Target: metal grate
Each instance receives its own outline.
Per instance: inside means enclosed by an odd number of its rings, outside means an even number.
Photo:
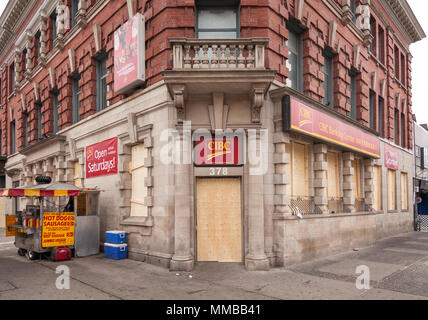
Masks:
[[[313,197],[294,196],[296,197],[291,197],[290,203],[290,207],[294,215],[299,215],[299,214],[303,215],[316,214],[322,214],[322,211],[315,205],[314,201],[314,197]]]
[[[331,214],[343,212],[343,198],[339,197],[330,197],[332,198],[328,198],[328,209]]]
[[[422,215],[418,214],[417,221],[417,230],[420,231],[428,231],[428,215]]]

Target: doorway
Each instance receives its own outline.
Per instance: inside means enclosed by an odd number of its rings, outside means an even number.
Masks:
[[[197,178],[196,183],[196,205],[197,261],[236,262],[242,262],[243,258],[242,229],[242,209],[241,178]]]

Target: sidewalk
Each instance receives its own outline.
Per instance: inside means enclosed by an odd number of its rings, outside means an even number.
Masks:
[[[264,272],[245,272],[243,265],[235,264],[199,263],[192,273],[178,273],[141,262],[130,260],[115,261],[106,259],[101,255],[83,258],[75,258],[71,261],[54,263],[49,261],[29,261],[17,255],[16,248],[9,244],[7,248],[0,248],[0,299],[191,299],[227,299],[353,299],[428,299],[428,233],[410,233],[381,241],[375,246],[283,269],[274,269]],[[372,290],[357,290],[355,283],[356,277],[355,268],[360,265],[367,265],[370,269]],[[71,282],[71,290],[58,290],[55,285],[58,276],[55,272],[59,265],[65,265],[70,268]]]

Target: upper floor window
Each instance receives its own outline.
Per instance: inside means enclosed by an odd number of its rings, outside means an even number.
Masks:
[[[25,130],[25,147],[28,147],[29,145],[29,116],[28,112],[25,112],[24,114]]]
[[[107,84],[106,79],[108,74],[108,70],[106,66],[107,58],[108,57],[107,53],[103,52],[104,53],[99,54],[97,58],[95,59],[97,60],[96,64],[97,86],[97,111],[101,111],[107,107]]]
[[[291,25],[287,25],[289,32],[289,37],[286,43],[289,52],[289,56],[286,64],[289,70],[289,76],[287,80],[287,86],[298,91],[303,92],[303,66],[302,37],[300,33],[296,32],[295,28]]]
[[[352,14],[352,20],[355,24],[356,22],[356,0],[350,0],[350,10]]]
[[[404,85],[406,85],[406,65],[405,58],[404,54],[401,54],[401,83]]]
[[[334,72],[333,67],[334,65],[333,60],[333,56],[328,50],[324,50],[323,54],[324,58],[324,64],[322,67],[322,71],[324,75],[324,79],[323,86],[325,94],[323,100],[323,104],[324,104],[330,107],[334,107]]]
[[[16,144],[15,133],[16,135],[15,128],[15,121],[13,120],[10,125],[11,125],[11,141],[10,139],[11,145],[11,154],[14,154],[16,151],[15,142]]]
[[[80,119],[79,111],[80,107],[80,102],[79,98],[80,92],[79,82],[80,78],[80,74],[76,73],[72,75],[72,113],[73,119],[72,117],[73,124],[78,122]]]
[[[395,71],[395,78],[398,79],[400,78],[400,71],[399,64],[400,66],[399,57],[399,51],[397,46],[394,46],[394,53]]]
[[[38,60],[40,57],[41,40],[41,34],[39,30],[35,35],[35,54]]]
[[[376,55],[376,46],[377,42],[376,40],[377,36],[376,27],[376,21],[372,16],[370,19],[370,31],[373,38],[370,44],[370,52],[375,55]]]
[[[78,0],[72,0],[71,3],[71,24],[73,28],[76,24],[76,19],[78,12]]]
[[[43,117],[42,108],[42,104],[41,102],[37,102],[36,105],[37,109],[37,113],[38,131],[38,139],[41,140],[42,138],[42,115]]]
[[[375,109],[376,111],[375,105],[375,101],[376,95],[374,91],[370,90],[369,95],[369,104],[370,128],[372,129],[376,129],[376,118]]]
[[[59,103],[58,98],[59,94],[58,90],[54,90],[52,93],[53,111],[53,133],[56,134],[59,130],[58,122],[59,120]]]
[[[25,74],[26,71],[27,61],[26,62],[27,58],[27,49],[24,49],[22,53],[22,70]]]
[[[383,137],[383,125],[384,103],[384,99],[380,96],[379,95],[378,102],[378,131],[381,137],[382,135]]]
[[[56,24],[57,16],[56,10],[55,10],[51,13],[50,17],[51,25],[50,25],[52,29],[51,33],[52,47],[53,49],[55,39],[57,38],[57,28]]]
[[[405,119],[405,115],[402,111],[401,113],[401,145],[404,149],[406,147],[405,138],[405,126],[406,128]]]
[[[197,31],[196,29],[197,38],[204,39],[232,39],[239,38],[239,11],[238,9],[239,1],[198,1],[197,4]]]
[[[395,128],[394,126],[395,134],[395,142],[398,146],[400,143],[400,137],[399,132],[400,134],[400,127],[399,129],[400,124],[399,119],[399,112],[398,108],[395,108],[394,115],[395,122],[394,120]]]
[[[384,32],[383,28],[379,26],[378,29],[378,35],[377,39],[378,43],[378,58],[381,63],[384,64]]]
[[[14,89],[15,79],[15,65],[13,62],[9,68],[9,94],[11,94],[12,93]]]
[[[350,116],[352,119],[356,120],[357,118],[357,108],[356,104],[357,100],[357,92],[356,94],[357,86],[357,79],[356,81],[357,76],[357,72],[355,69],[351,68],[349,72],[350,80],[349,91],[350,89],[350,95],[349,104],[351,105]]]

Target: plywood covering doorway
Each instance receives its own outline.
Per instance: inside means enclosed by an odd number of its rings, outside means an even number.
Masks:
[[[242,262],[243,249],[242,244],[242,207],[241,184],[241,178],[196,178],[196,205],[197,259],[199,261],[234,262]]]

